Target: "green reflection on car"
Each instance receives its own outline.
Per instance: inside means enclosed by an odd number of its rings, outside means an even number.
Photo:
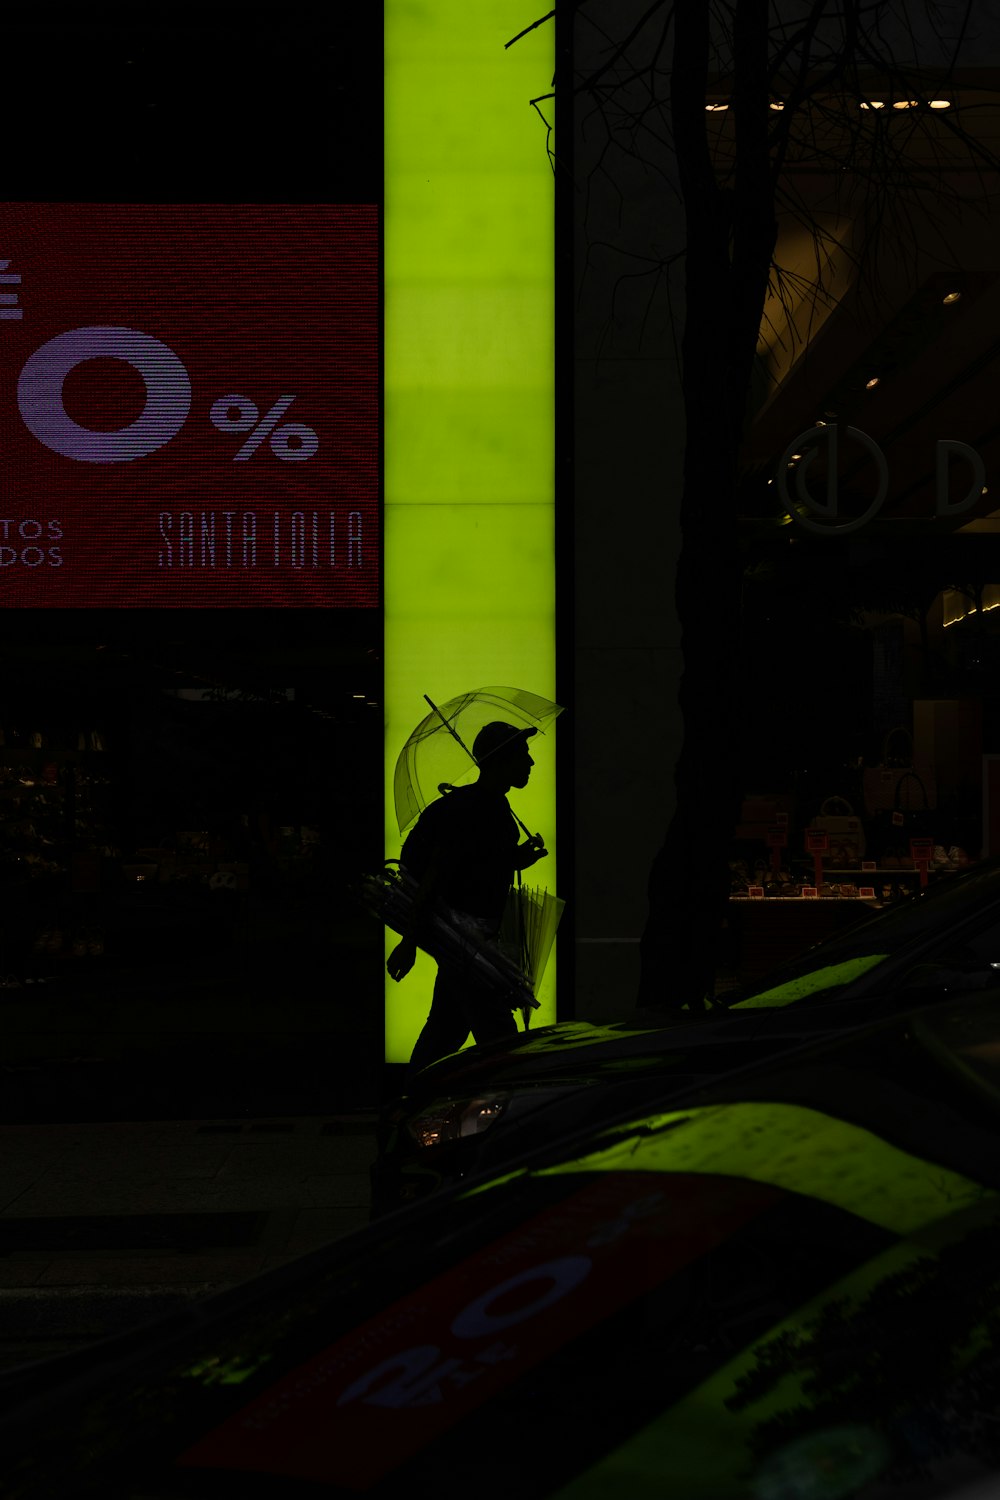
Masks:
[[[602,1026],[589,1023],[563,1023],[554,1031],[535,1034],[522,1042],[519,1037],[517,1051],[518,1058],[525,1054],[559,1052],[579,1048],[591,1048],[597,1044],[605,1044],[613,1042],[629,1042],[637,1036],[654,1035],[662,1031],[661,1027],[638,1028],[634,1027]]]
[[[852,982],[884,961],[890,955],[877,953],[857,957],[837,963],[826,965],[798,976],[779,985],[759,992],[734,1003],[729,1009],[779,1007],[790,1004],[826,990],[830,990]]]
[[[684,1500],[780,1500],[842,1500],[887,1467],[893,1455],[880,1430],[911,1413],[915,1404],[969,1366],[989,1342],[979,1329],[953,1331],[945,1359],[931,1336],[926,1339],[925,1370],[916,1372],[910,1393],[901,1392],[886,1353],[885,1327],[929,1329],[927,1314],[941,1294],[938,1282],[954,1283],[956,1270],[948,1257],[963,1256],[978,1239],[979,1292],[988,1291],[1000,1278],[996,1256],[997,1204],[993,1202],[954,1214],[896,1244],[842,1278],[775,1325],[652,1422],[557,1493],[553,1500],[609,1500],[625,1493],[633,1500],[656,1500],[673,1493],[672,1482],[683,1483]],[[852,1354],[832,1377],[823,1371],[838,1343]],[[795,1470],[790,1488],[775,1488],[783,1471]],[[908,1297],[914,1302],[908,1317],[898,1317]],[[840,1409],[839,1419],[831,1423],[827,1409]],[[928,1305],[917,1305],[922,1292]]]
[[[614,1142],[581,1157],[537,1170],[540,1177],[579,1172],[614,1171],[715,1174],[745,1178],[820,1199],[898,1233],[907,1233],[961,1207],[998,1195],[954,1171],[903,1151],[866,1129],[795,1103],[751,1102],[711,1105],[647,1117],[616,1130]]]

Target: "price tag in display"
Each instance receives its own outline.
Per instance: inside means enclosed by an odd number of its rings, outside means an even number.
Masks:
[[[864,872],[875,872],[877,869],[877,865],[876,861],[864,860],[861,863],[861,870]]]
[[[934,846],[932,838],[912,838],[909,842],[911,856],[919,873],[920,885],[924,888],[928,883],[928,869]]]
[[[748,894],[751,898],[758,899],[763,899],[765,896],[765,890],[763,886],[750,886]]]
[[[875,900],[875,890],[873,886],[861,886],[859,890],[859,895],[860,899],[871,900]]]
[[[815,830],[805,830],[805,847],[808,853],[827,853],[829,846],[829,836],[827,832]]]
[[[803,886],[801,892],[802,897],[809,899],[818,899],[819,894],[817,886]]]

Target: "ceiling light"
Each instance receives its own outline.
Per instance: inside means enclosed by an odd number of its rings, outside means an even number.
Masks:
[[[960,300],[962,293],[958,290],[952,290],[945,294],[942,300],[944,304],[951,304]]]
[[[880,378],[876,375],[867,380],[865,387],[868,391],[878,385]]]
[[[725,111],[729,107],[728,103],[722,102],[717,102],[715,103],[707,103],[705,107],[706,111],[713,112]]]
[[[919,101],[915,100],[902,100],[893,102],[893,108],[897,110],[907,109],[913,107],[917,107]]]
[[[872,100],[868,101],[861,101],[861,109],[881,109],[885,107],[885,101],[881,100]]]
[[[929,108],[937,110],[951,108],[951,101],[946,99],[933,99],[929,101]]]
[[[785,106],[783,101],[772,101],[769,105],[769,109],[777,111],[783,110]]]

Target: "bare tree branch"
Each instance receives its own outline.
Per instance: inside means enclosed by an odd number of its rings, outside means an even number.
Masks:
[[[524,37],[528,35],[534,30],[556,16],[556,11],[553,9],[545,15],[541,17],[516,35],[504,44],[505,50],[509,48]]]

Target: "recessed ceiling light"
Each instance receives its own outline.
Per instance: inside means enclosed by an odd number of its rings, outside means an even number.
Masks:
[[[865,388],[869,390],[873,389],[874,387],[878,385],[880,378],[876,375],[867,380]]]
[[[705,107],[706,111],[711,112],[717,112],[727,110],[729,106],[728,103],[707,103]]]
[[[916,100],[901,100],[893,102],[893,108],[897,110],[902,110],[910,108],[917,107],[920,102]]]
[[[885,101],[881,100],[872,100],[868,101],[861,101],[861,109],[881,109],[885,107]]]
[[[959,301],[962,295],[961,291],[957,290],[953,290],[946,293],[942,300],[944,304],[949,304]]]
[[[951,107],[951,101],[946,99],[933,99],[929,101],[929,108],[937,110],[946,109]]]

